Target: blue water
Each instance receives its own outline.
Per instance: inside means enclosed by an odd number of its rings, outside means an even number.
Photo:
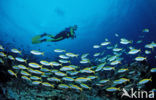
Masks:
[[[135,41],[140,40],[143,40],[143,44],[139,45],[133,45],[137,48],[144,48],[144,45],[156,39],[156,22],[155,24],[156,16],[156,0],[96,0],[0,0],[0,43],[3,44],[7,51],[10,51],[11,48],[17,48],[23,51],[23,54],[28,55],[30,54],[29,50],[36,50],[45,51],[45,56],[41,59],[46,59],[53,60],[56,56],[53,50],[58,48],[67,50],[69,52],[78,53],[76,54],[88,53],[92,54],[97,52],[92,46],[96,44],[100,44],[102,42],[107,38],[111,41],[112,44],[119,44],[120,38],[124,38]],[[77,24],[79,29],[76,32],[76,39],[72,40],[73,39],[68,39],[58,42],[53,42],[37,44],[32,44],[31,41],[32,37],[41,34],[45,32],[55,35],[67,27]],[[143,33],[141,29],[149,28],[150,32],[148,33]],[[113,35],[116,33],[120,34],[118,38]],[[144,38],[140,39],[139,36],[144,36]]]

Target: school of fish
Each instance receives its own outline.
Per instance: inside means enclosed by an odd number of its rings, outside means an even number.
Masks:
[[[9,61],[15,62],[12,66],[8,71],[9,74],[17,78],[20,78],[31,83],[33,85],[43,86],[52,88],[65,89],[73,89],[77,91],[90,90],[91,90],[93,85],[100,87],[106,85],[110,86],[105,89],[105,90],[109,92],[119,91],[121,87],[115,87],[115,86],[120,84],[121,85],[125,83],[130,83],[130,79],[127,79],[126,76],[119,79],[111,80],[112,79],[102,78],[99,75],[99,73],[112,72],[112,71],[116,72],[120,75],[121,74],[130,72],[129,68],[124,67],[126,68],[117,69],[118,66],[122,66],[124,58],[123,55],[127,55],[131,57],[133,61],[142,62],[140,61],[148,60],[148,55],[151,54],[156,47],[156,43],[153,41],[150,43],[145,45],[145,49],[143,52],[143,50],[139,48],[135,48],[130,45],[134,43],[134,41],[126,39],[127,38],[121,38],[119,43],[114,45],[107,39],[106,38],[104,42],[97,44],[93,45],[93,49],[97,49],[97,52],[91,55],[90,53],[79,54],[68,52],[65,50],[60,49],[56,49],[52,52],[55,52],[59,59],[56,61],[52,61],[42,60],[39,62],[31,62],[28,58],[24,58],[22,55],[22,51],[19,50],[14,48],[11,49],[9,54],[8,55],[5,51],[5,46],[4,48],[1,44],[0,47],[0,63],[5,65],[6,61],[6,59],[11,60]],[[29,52],[34,56],[46,56],[43,52],[35,50],[33,50]],[[138,81],[138,85],[142,85],[152,81],[151,78],[147,79],[142,79]],[[72,64],[72,60],[77,60],[80,59],[78,65]],[[156,68],[151,68],[151,73],[152,73],[156,72]],[[111,51],[113,55],[108,55],[104,52]],[[98,52],[98,48],[103,49],[103,52]],[[115,36],[119,38],[119,36],[116,32]],[[148,32],[149,30],[146,29],[142,31]],[[119,45],[126,45],[126,48],[121,46]],[[12,56],[15,55],[17,56]],[[110,84],[112,85],[107,85]]]

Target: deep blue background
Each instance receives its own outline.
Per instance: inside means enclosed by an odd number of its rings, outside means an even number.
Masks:
[[[53,50],[58,48],[67,50],[67,51],[79,54],[82,53],[91,53],[100,52],[91,47],[95,44],[99,44],[107,38],[114,44],[119,44],[120,38],[126,38],[134,41],[134,45],[137,48],[144,48],[144,45],[156,39],[156,0],[0,0],[0,43],[3,44],[7,51],[10,51],[11,48],[17,48],[23,51],[26,55],[30,54],[29,50],[37,50],[44,51],[46,55],[41,59],[45,59],[44,57],[48,57],[50,61],[56,56]],[[55,35],[62,30],[67,27],[77,24],[79,29],[76,32],[77,38],[73,40],[69,39],[64,40],[56,43],[44,43],[35,45],[31,44],[31,40],[33,36],[41,34],[45,32]],[[150,28],[150,33],[144,33],[141,31],[145,28]],[[142,44],[135,44],[136,40],[143,40]],[[113,35],[116,33],[120,34],[118,38]],[[139,36],[144,36],[144,38],[139,38]],[[154,51],[152,55],[155,55]]]

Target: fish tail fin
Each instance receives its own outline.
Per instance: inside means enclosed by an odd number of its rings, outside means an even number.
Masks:
[[[68,62],[71,64],[71,61]]]
[[[23,61],[26,63],[27,65],[27,59]]]
[[[152,81],[152,77],[150,77],[149,80]]]
[[[40,81],[43,82],[42,78],[40,78]]]
[[[133,43],[133,40],[129,40],[129,43]]]
[[[41,70],[43,66],[44,65],[41,65]]]
[[[1,63],[4,65],[4,62]]]
[[[23,52],[19,51],[19,54],[22,55],[22,53]]]
[[[41,55],[44,56],[44,52],[42,52]]]
[[[152,47],[152,51],[154,51],[154,47]]]
[[[15,75],[16,79],[17,77],[17,72]]]
[[[54,85],[51,85],[52,88],[54,88]]]
[[[89,87],[89,90],[91,90],[91,87]]]
[[[82,92],[82,88],[79,88],[80,92]]]
[[[53,64],[50,64],[51,67],[53,67]]]

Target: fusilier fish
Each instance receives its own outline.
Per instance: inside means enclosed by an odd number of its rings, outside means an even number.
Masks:
[[[82,70],[79,71],[82,73],[94,73],[96,72],[88,68],[86,68]]]
[[[60,68],[60,71],[69,71],[74,70],[76,69],[69,66],[64,66]]]
[[[140,85],[148,83],[150,81],[152,81],[151,77],[150,79],[143,79],[139,81],[138,85]]]
[[[69,59],[69,56],[63,55],[59,55],[59,58],[65,59]]]
[[[82,77],[78,77],[80,78],[76,78],[75,81],[76,82],[81,82],[79,83],[83,82],[86,82],[91,80],[88,78]]]
[[[92,80],[98,78],[97,76],[88,76],[87,78],[91,79]]]
[[[66,56],[73,57],[78,57],[78,55],[76,54],[70,53],[66,53]]]
[[[93,45],[93,48],[100,48],[100,45]]]
[[[81,58],[86,58],[89,54],[87,52],[86,54],[82,54]]]
[[[28,76],[32,75],[31,74],[23,70],[20,72],[22,75]]]
[[[0,52],[0,56],[2,57],[6,57],[7,56],[4,52]]]
[[[95,57],[100,56],[100,53],[95,53],[93,56]]]
[[[28,64],[30,67],[35,68],[43,68],[41,67],[43,66],[36,63],[32,62]]]
[[[0,50],[4,50],[3,46],[1,44],[0,46]]]
[[[110,65],[116,65],[121,63],[121,62],[116,60],[116,61],[111,62]]]
[[[68,71],[67,73],[72,76],[76,75],[80,72],[78,71]]]
[[[85,89],[89,89],[90,90],[92,88],[87,85],[83,83],[81,83],[80,86]]]
[[[110,42],[103,42],[102,41],[101,46],[105,46],[110,44]]]
[[[100,80],[99,83],[106,83],[110,80],[107,79],[103,79],[105,80]]]
[[[101,71],[106,63],[101,63],[103,64],[99,64],[95,70],[97,73],[97,71]]]
[[[40,63],[45,66],[50,66],[51,65],[50,62],[43,60],[41,60]]]
[[[81,60],[80,63],[82,64],[86,64],[91,62],[88,60]]]
[[[121,89],[119,88],[114,87],[110,87],[106,89],[106,91],[111,92],[119,91]]]
[[[65,84],[60,84],[59,83],[58,88],[63,89],[67,89],[71,87]]]
[[[55,49],[54,52],[60,53],[65,52],[67,51],[60,49]]]
[[[143,61],[147,59],[147,58],[139,56],[140,57],[136,57],[135,60],[138,61]]]
[[[11,55],[8,55],[8,59],[13,60],[14,62],[15,58]]]
[[[21,76],[22,79],[29,81],[31,81],[31,79],[29,77],[25,76]]]
[[[63,77],[62,80],[69,81],[71,82],[74,81],[74,78],[68,77]]]
[[[50,65],[53,66],[61,66],[63,65],[57,62],[50,62]]]
[[[138,49],[132,49],[127,53],[130,54],[136,54],[142,50]]]
[[[33,80],[41,80],[41,77],[35,76],[30,76],[30,79]]]
[[[21,54],[21,50],[20,52],[18,49],[11,49],[11,52],[18,54],[22,55]]]
[[[14,58],[19,62],[22,62],[27,63],[27,60],[24,59],[20,57],[19,57]]]
[[[77,85],[71,84],[70,83],[70,87],[73,89],[77,89],[76,90],[82,91],[82,88],[78,87]]]
[[[18,65],[18,68],[21,69],[29,69],[24,65],[20,65],[22,64]]]
[[[16,77],[17,79],[17,74],[13,71],[12,70],[8,70],[8,73],[11,75]]]
[[[150,31],[148,30],[150,29],[146,28],[141,31],[146,33]]]
[[[122,50],[122,48],[114,48],[113,50],[114,52],[118,52]]]
[[[13,65],[12,68],[15,69],[20,69],[17,65]]]
[[[156,72],[156,68],[152,68],[150,71],[153,73],[154,72]]]
[[[51,87],[54,88],[54,85],[51,84],[47,82],[42,82],[42,85],[47,87]]]
[[[104,69],[102,70],[107,70],[105,71],[111,70],[115,70],[115,68],[113,67],[107,66],[102,68]]]
[[[1,57],[0,59],[0,63],[4,64],[4,61]]]
[[[61,80],[59,78],[55,77],[50,77],[52,78],[47,78],[48,81],[57,82],[61,82]]]
[[[33,86],[34,85],[38,85],[42,83],[41,81],[32,81]]]
[[[68,76],[64,73],[59,71],[54,73],[56,74],[54,75],[61,76]]]
[[[38,50],[31,50],[30,53],[34,55],[44,55],[44,52],[36,51]]]
[[[131,41],[130,41],[124,38],[121,38],[120,41],[121,44],[126,44],[124,45],[128,44],[133,42]]]
[[[145,54],[151,54],[151,51],[145,50]]]
[[[70,61],[62,59],[60,59],[59,62],[64,64],[67,63],[72,63]]]
[[[126,68],[122,68],[124,69],[120,69],[119,68],[118,73],[122,73],[128,71],[128,69]]]
[[[29,69],[28,71],[30,71],[32,73],[40,75],[44,73],[43,72],[38,70]]]

